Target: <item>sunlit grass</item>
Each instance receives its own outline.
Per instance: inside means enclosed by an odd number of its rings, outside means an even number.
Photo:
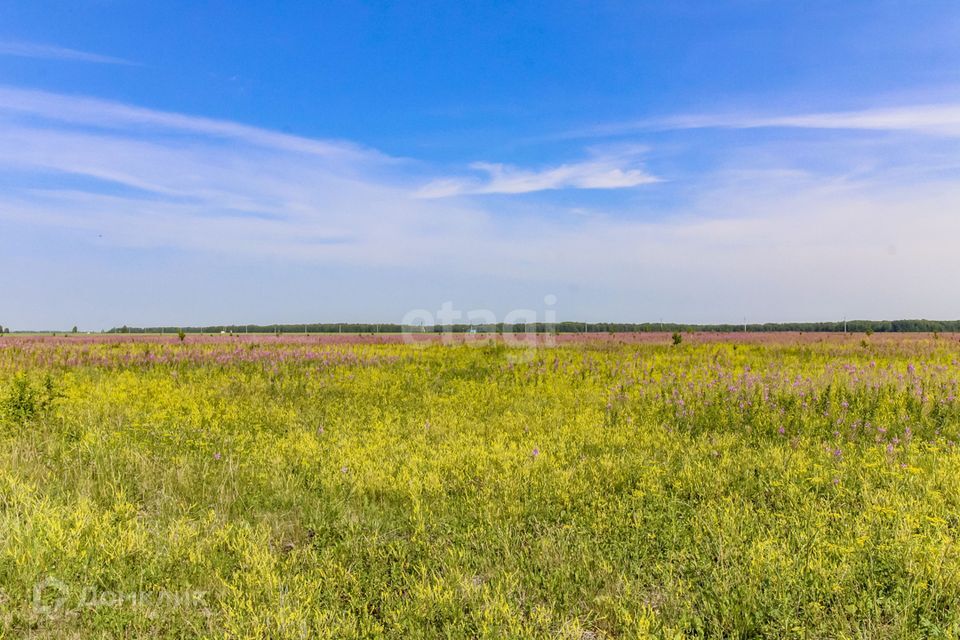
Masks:
[[[956,338],[792,340],[734,344],[688,339],[674,347],[668,335],[658,344],[587,343],[526,351],[494,346],[408,346],[400,344],[316,344],[267,339],[105,344],[95,340],[6,342],[0,348],[0,627],[8,637],[568,637],[955,637],[960,631],[960,559],[955,537],[960,520],[960,411]]]

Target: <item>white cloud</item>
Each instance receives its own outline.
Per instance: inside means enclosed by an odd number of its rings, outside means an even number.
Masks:
[[[765,146],[730,157],[730,166],[709,168],[669,186],[685,193],[684,199],[613,208],[590,204],[590,215],[518,204],[513,201],[440,197],[476,193],[526,193],[554,188],[620,188],[654,181],[639,165],[642,149],[596,149],[586,161],[533,171],[502,165],[479,165],[483,178],[432,181],[434,193],[419,191],[424,167],[346,142],[307,139],[230,122],[160,112],[98,100],[0,88],[0,227],[8,238],[15,233],[42,238],[65,234],[81,247],[173,248],[212,259],[339,269],[350,281],[373,268],[420,277],[398,277],[387,286],[370,277],[355,296],[442,302],[449,293],[433,283],[440,277],[459,283],[457,304],[469,309],[471,289],[462,282],[489,282],[494,299],[509,281],[560,295],[566,317],[648,320],[663,315],[679,321],[759,320],[928,315],[960,318],[960,284],[943,276],[960,270],[954,239],[960,235],[960,193],[953,173],[891,177],[885,170],[845,181],[843,174],[798,168],[795,145]],[[924,146],[909,147],[911,168],[944,160]],[[0,250],[0,285],[22,271]],[[842,161],[847,154],[839,136],[818,150]],[[55,261],[58,252],[39,243],[30,249],[40,263]],[[271,285],[295,298],[303,281],[286,284],[279,278]],[[906,149],[882,147],[876,153],[902,155]],[[384,320],[399,319],[409,306],[391,315],[382,310]],[[102,297],[120,299],[129,292],[110,292]]]
[[[134,64],[124,59],[67,48],[44,44],[9,41],[0,41],[0,55],[39,59],[70,61],[103,64],[129,65]]]
[[[114,245],[137,247],[173,247],[238,256],[266,257],[335,264],[392,265],[418,264],[456,250],[457,241],[446,247],[436,237],[456,239],[482,224],[483,214],[464,205],[450,206],[428,205],[411,197],[401,170],[410,164],[349,143],[308,139],[229,122],[171,114],[102,101],[7,88],[0,90],[0,171],[20,178],[0,191],[0,219],[7,224],[36,225],[98,234]]]
[[[476,162],[469,166],[474,169],[486,174],[486,178],[446,178],[432,181],[418,190],[417,196],[423,198],[439,198],[465,195],[488,194],[517,194],[568,188],[583,189],[620,189],[658,182],[658,179],[637,166],[636,153],[617,153],[613,154],[599,154],[587,161],[562,165],[534,171],[499,163]]]
[[[741,128],[770,128],[774,127],[816,129],[837,129],[911,132],[952,137],[960,136],[960,104],[941,104],[937,105],[919,105],[903,107],[765,117],[730,118],[718,117],[696,118],[678,118],[670,121],[683,128],[718,127]]]
[[[858,110],[771,115],[754,113],[702,114],[691,114],[600,125],[563,134],[559,138],[587,138],[620,135],[647,131],[716,128],[738,129],[779,128],[906,132],[935,136],[960,137],[960,103],[942,103],[938,104],[922,104]]]
[[[45,92],[0,86],[0,111],[34,118],[51,120],[64,125],[82,125],[127,132],[142,136],[153,134],[196,134],[207,137],[234,141],[265,148],[337,158],[371,159],[376,157],[387,161],[386,156],[347,142],[318,140],[276,132],[233,122],[146,109],[93,98],[67,96]]]

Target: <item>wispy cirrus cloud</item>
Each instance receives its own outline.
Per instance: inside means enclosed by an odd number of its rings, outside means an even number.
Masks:
[[[431,179],[429,167],[347,141],[310,139],[233,122],[152,110],[116,102],[0,87],[0,245],[11,238],[66,238],[97,262],[112,250],[136,249],[138,272],[123,291],[104,290],[98,303],[123,306],[122,297],[142,295],[143,282],[163,282],[165,267],[147,262],[152,249],[172,250],[208,266],[227,261],[277,265],[269,286],[278,298],[300,299],[330,272],[344,274],[344,300],[396,298],[396,321],[419,299],[428,305],[455,291],[490,286],[494,299],[507,283],[570,296],[576,317],[645,319],[666,307],[681,321],[794,318],[813,319],[848,314],[865,316],[960,315],[958,284],[942,277],[960,268],[954,240],[960,232],[958,166],[919,171],[949,163],[951,148],[933,148],[927,139],[864,149],[837,136],[812,141],[801,157],[798,144],[754,140],[734,153],[724,148],[723,166],[705,166],[679,180],[667,173],[661,183],[643,167],[646,148],[598,148],[581,161],[533,169],[481,163],[474,178]],[[640,185],[662,194],[648,201],[596,205],[593,216],[577,215],[565,204],[467,197],[477,193],[528,194],[554,189],[622,189]],[[25,270],[0,250],[0,288],[10,288],[17,274],[58,263],[58,252],[28,244],[34,262]],[[851,164],[870,164],[872,154],[899,163],[847,179]],[[131,268],[129,259],[106,270],[110,278]],[[171,288],[165,300],[175,308],[182,293]],[[683,193],[679,198],[662,196],[666,190]],[[90,302],[89,318],[99,313]]]
[[[960,137],[960,102],[954,103],[918,104],[844,111],[833,111],[785,114],[736,113],[706,114],[689,114],[598,125],[563,133],[558,137],[575,139],[621,135],[655,131],[716,128],[727,129],[748,129],[771,128],[844,130],[907,132],[934,136]]]
[[[475,162],[469,167],[486,176],[480,177],[443,178],[429,182],[417,191],[417,196],[425,199],[470,195],[495,194],[519,194],[567,188],[582,189],[621,189],[659,182],[658,178],[652,175],[638,165],[639,152],[635,151],[597,153],[589,160],[533,170],[524,169],[501,163]]]
[[[442,212],[412,198],[403,172],[406,162],[348,142],[310,139],[231,122],[152,110],[112,102],[7,87],[0,90],[0,179],[6,183],[0,191],[0,218],[11,224],[44,226],[101,234],[113,245],[142,247],[172,247],[218,253],[349,264],[409,264],[444,252],[442,247],[416,253],[416,248],[437,234],[453,234],[473,227],[479,215],[465,206],[445,207]]]
[[[386,162],[387,156],[348,142],[311,139],[227,121],[148,109],[95,98],[68,96],[48,92],[0,86],[0,111],[36,120],[59,123],[59,127],[72,126],[83,126],[136,133],[140,136],[169,134],[173,133],[198,135],[205,139],[217,139],[296,153],[343,158],[349,157],[370,159],[376,157]]]
[[[130,65],[137,64],[121,58],[93,53],[85,51],[52,45],[39,43],[0,40],[0,56],[7,56],[38,59],[68,61],[99,64]]]

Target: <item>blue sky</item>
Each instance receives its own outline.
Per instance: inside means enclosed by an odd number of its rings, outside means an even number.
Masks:
[[[499,318],[520,307],[576,320],[719,322],[911,317],[960,318],[960,252],[960,4],[953,2],[563,2],[247,3],[33,2],[0,3],[0,324],[16,328],[103,328],[121,324],[196,324],[362,320],[397,322],[413,309],[488,309]]]

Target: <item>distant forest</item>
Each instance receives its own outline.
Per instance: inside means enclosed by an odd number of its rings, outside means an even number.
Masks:
[[[502,324],[411,326],[397,324],[349,323],[248,325],[226,325],[183,327],[120,327],[111,329],[106,333],[166,333],[175,334],[181,331],[188,334],[213,333],[273,333],[277,334],[330,333],[373,333],[430,332],[479,333],[521,332],[527,331],[567,333],[652,332],[847,332],[855,333],[942,332],[960,332],[960,320],[941,321],[917,319],[886,321],[858,320],[834,322],[766,323],[762,324],[713,324],[705,325],[651,322],[643,323],[608,323],[561,322],[553,324],[539,323],[507,325]]]

